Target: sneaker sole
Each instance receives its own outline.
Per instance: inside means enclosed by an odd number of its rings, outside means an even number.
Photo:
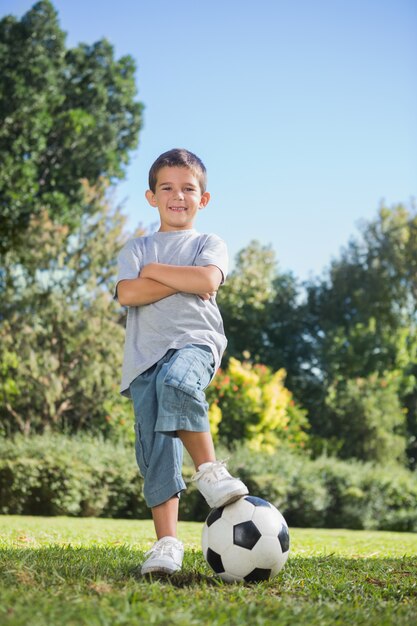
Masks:
[[[210,505],[213,508],[219,508],[223,506],[226,506],[235,502],[249,493],[247,488],[244,489],[242,488],[237,491],[230,493],[226,495],[222,498]]]
[[[141,574],[142,576],[146,576],[148,574],[160,574],[171,575],[175,573],[176,572],[180,571],[181,568],[171,569],[158,566],[153,566],[155,567],[150,567],[145,570],[141,570]]]

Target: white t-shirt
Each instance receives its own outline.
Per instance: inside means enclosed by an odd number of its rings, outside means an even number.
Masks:
[[[189,343],[209,346],[213,353],[216,370],[219,366],[227,342],[224,332],[222,319],[214,296],[205,302],[197,295],[180,292],[151,304],[128,308],[121,388],[121,394],[128,396],[130,383],[138,376],[161,359],[169,349],[180,349]],[[220,269],[225,281],[228,265],[227,249],[223,240],[214,234],[200,234],[194,228],[190,230],[159,232],[128,241],[119,253],[118,260],[118,274],[115,293],[117,299],[117,285],[121,280],[137,278],[144,266],[153,262],[176,265],[191,266],[200,266],[215,265]]]

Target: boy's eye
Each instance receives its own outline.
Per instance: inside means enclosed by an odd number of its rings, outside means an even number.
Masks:
[[[186,186],[185,191],[192,192],[196,190],[192,187],[187,187]]]

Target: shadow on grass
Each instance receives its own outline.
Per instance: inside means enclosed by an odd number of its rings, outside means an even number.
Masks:
[[[150,574],[143,576],[141,576],[138,569],[137,579],[141,581],[155,582],[156,581],[171,585],[172,586],[178,588],[192,587],[196,585],[214,586],[218,586],[222,584],[221,580],[213,576],[209,576],[196,571],[188,572],[179,572],[172,575],[162,575]]]

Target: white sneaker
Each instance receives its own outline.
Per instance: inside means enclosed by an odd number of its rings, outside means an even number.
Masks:
[[[196,474],[192,477],[192,481],[196,482],[197,487],[211,508],[217,508],[231,503],[248,494],[248,490],[245,484],[240,480],[231,476],[222,460],[201,464]]]
[[[156,542],[150,550],[144,555],[148,557],[141,567],[141,574],[145,575],[149,573],[160,573],[171,574],[181,569],[184,552],[183,544],[174,537],[166,536]]]

